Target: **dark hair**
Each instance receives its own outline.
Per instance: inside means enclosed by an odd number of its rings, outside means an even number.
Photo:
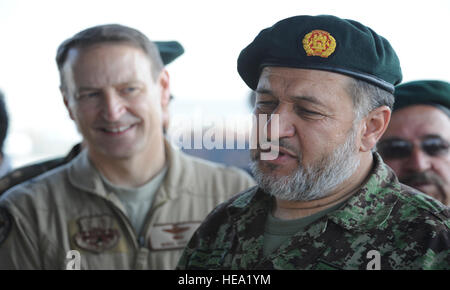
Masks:
[[[126,43],[141,48],[148,56],[152,64],[151,71],[155,81],[164,66],[158,49],[154,43],[147,38],[144,34],[137,30],[132,28],[117,24],[109,24],[107,25],[103,25],[91,27],[76,34],[72,37],[66,40],[59,46],[57,51],[56,60],[60,74],[61,88],[65,90],[65,84],[62,71],[68,55],[69,50],[73,48],[84,48],[94,44],[110,42],[115,43]]]
[[[9,125],[9,119],[8,114],[6,109],[6,105],[3,94],[0,90],[0,152],[3,153],[3,149],[4,143],[6,139],[7,134]]]

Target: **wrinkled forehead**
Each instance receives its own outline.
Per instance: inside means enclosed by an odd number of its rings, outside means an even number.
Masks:
[[[415,105],[413,106],[406,107],[393,112],[388,128],[383,136],[382,140],[389,137],[398,137],[412,141],[421,139],[427,135],[435,135],[440,136],[444,139],[450,141],[450,118],[440,110],[432,106],[426,105]]]

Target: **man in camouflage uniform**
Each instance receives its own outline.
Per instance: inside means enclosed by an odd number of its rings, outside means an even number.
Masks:
[[[402,76],[398,58],[388,41],[360,23],[326,15],[316,16],[298,16],[285,19],[262,31],[241,53],[238,60],[238,71],[248,86],[256,92],[255,114],[271,116],[257,121],[256,130],[261,134],[261,127],[266,128],[269,145],[258,140],[258,148],[252,151],[252,168],[258,186],[235,196],[215,209],[205,220],[192,237],[178,264],[178,269],[450,269],[449,209],[426,195],[400,183],[393,172],[372,149],[387,127],[392,107],[394,86],[401,81]],[[267,147],[276,153],[270,159]]]
[[[4,176],[0,178],[0,195],[2,194],[14,186],[39,175],[52,169],[68,163],[80,153],[83,145],[79,143],[74,146],[66,156],[40,162],[24,166],[16,169]],[[184,48],[178,41],[156,41],[154,42],[157,47],[164,65],[168,65],[178,57],[184,53]]]
[[[446,205],[450,206],[450,83],[437,80],[419,80],[402,84],[396,87],[394,96],[395,100],[392,117],[389,126],[377,146],[378,151],[387,165],[391,167],[401,182],[419,190],[431,196]]]

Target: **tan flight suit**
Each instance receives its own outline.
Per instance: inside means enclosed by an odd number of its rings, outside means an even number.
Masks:
[[[213,208],[233,195],[254,185],[253,179],[246,173],[240,169],[228,167],[191,157],[173,148],[166,143],[166,150],[168,170],[164,180],[155,196],[144,226],[143,235],[136,233],[125,213],[125,209],[115,194],[106,191],[98,171],[92,165],[88,158],[86,150],[69,163],[13,188],[2,196],[0,203],[0,269],[65,269],[73,266],[74,256],[67,254],[71,250],[77,250],[80,255],[79,263],[82,269],[174,269],[185,245],[201,222]]]

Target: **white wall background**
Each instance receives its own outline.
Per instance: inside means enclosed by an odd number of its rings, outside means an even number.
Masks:
[[[450,19],[450,0],[408,0],[347,1],[325,0],[315,1],[295,0],[239,0],[220,1],[212,0],[149,0],[145,1],[131,0],[70,0],[62,1],[40,0],[0,0],[0,89],[4,91],[11,119],[11,124],[6,150],[12,157],[16,166],[36,160],[65,154],[80,137],[65,110],[58,88],[59,83],[56,65],[54,60],[56,49],[61,42],[77,32],[90,26],[108,23],[119,23],[137,28],[154,40],[177,40],[185,47],[186,53],[167,67],[171,76],[172,92],[176,98],[172,105],[173,115],[190,114],[194,112],[217,116],[245,114],[249,112],[247,101],[248,89],[238,75],[236,69],[236,60],[239,53],[256,35],[259,31],[286,17],[301,14],[331,14],[360,21],[388,39],[399,55],[404,75],[404,81],[419,79],[431,79],[450,80]]]

